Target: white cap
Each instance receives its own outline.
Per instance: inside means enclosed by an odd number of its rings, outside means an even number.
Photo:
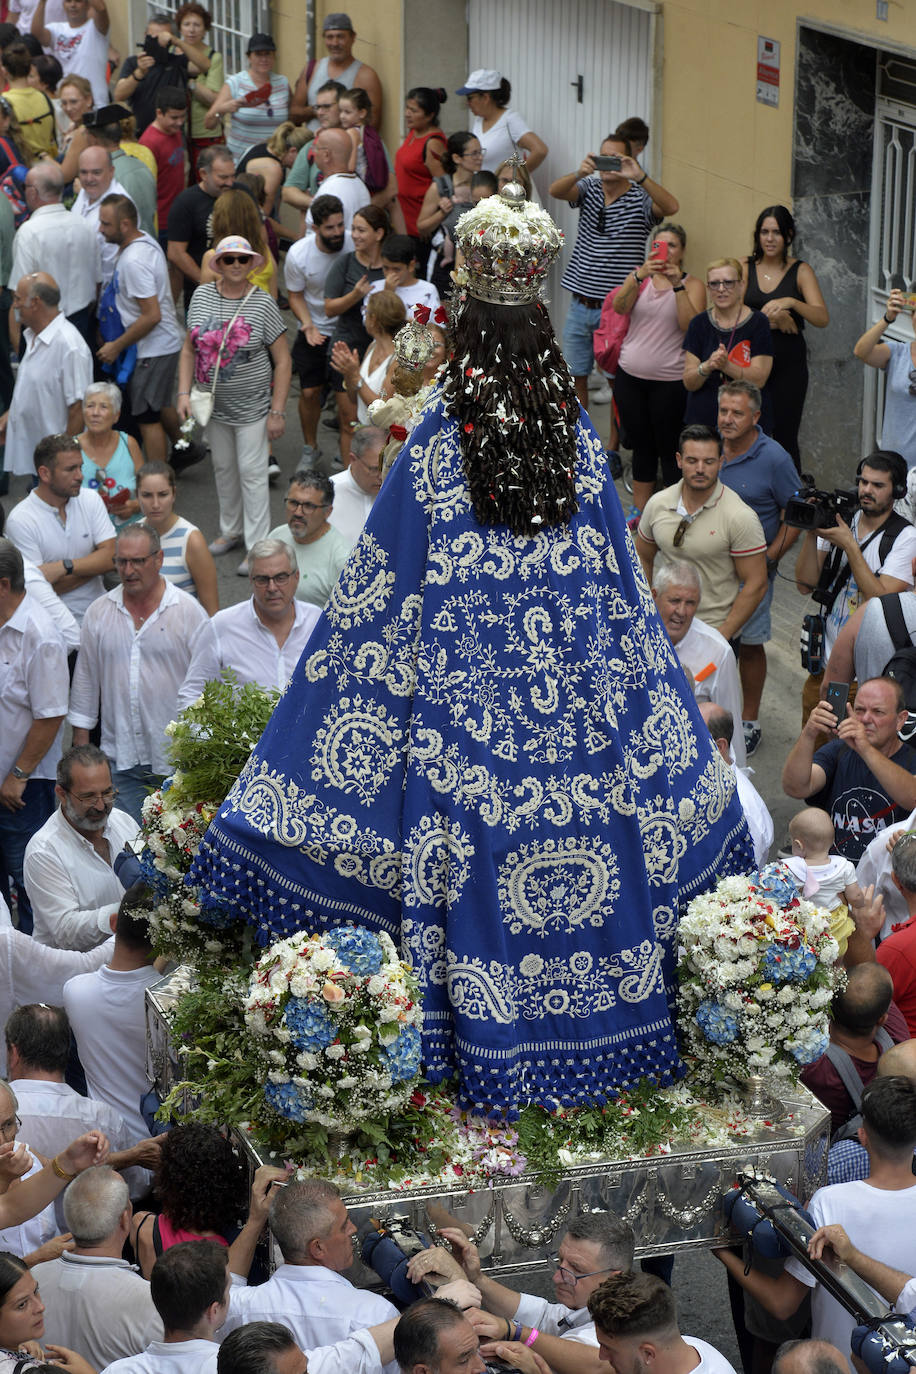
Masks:
[[[491,69],[476,69],[470,73],[465,84],[455,92],[460,95],[465,95],[478,91],[493,91],[499,88],[503,78],[499,72]]]

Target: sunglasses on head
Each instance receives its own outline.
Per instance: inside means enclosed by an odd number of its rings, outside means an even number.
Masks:
[[[220,261],[226,265],[247,264],[251,262],[251,255],[241,254],[225,254],[221,256]]]

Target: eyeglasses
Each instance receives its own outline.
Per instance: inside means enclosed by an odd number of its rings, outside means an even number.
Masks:
[[[21,1128],[22,1123],[18,1115],[14,1116],[0,1122],[0,1134],[5,1135],[15,1135]]]
[[[284,587],[293,575],[291,572],[284,572],[273,576],[267,575],[250,575],[250,581],[259,588],[265,588],[271,583],[275,583],[277,586]]]
[[[119,571],[132,566],[137,567],[142,566],[150,559],[156,556],[153,552],[141,557],[114,557],[114,565]]]
[[[549,1262],[554,1265],[561,1278],[572,1286],[576,1285],[578,1281],[604,1273],[621,1272],[610,1270],[606,1267],[601,1270],[582,1274],[577,1274],[562,1264],[559,1255],[552,1255]]]
[[[314,107],[316,111],[325,111],[334,109],[339,102],[330,102],[328,103],[316,103]]]
[[[685,515],[680,522],[673,536],[673,547],[680,548],[682,544],[687,530],[693,522],[695,516],[691,515]]]
[[[88,806],[97,801],[101,801],[105,805],[113,803],[119,795],[119,790],[112,788],[100,792],[82,793],[76,793],[65,787],[64,791],[80,803]]]
[[[227,265],[241,264],[246,265],[251,262],[251,256],[242,254],[223,254],[219,260]]]
[[[298,510],[309,513],[325,508],[330,504],[326,502],[316,503],[308,501],[302,501],[291,498],[286,498],[286,505],[292,510]]]
[[[739,279],[728,279],[716,281],[707,281],[706,285],[709,291],[729,290],[735,287],[739,284]]]

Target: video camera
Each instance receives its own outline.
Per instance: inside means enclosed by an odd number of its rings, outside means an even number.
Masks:
[[[810,485],[802,488],[785,503],[784,523],[788,526],[805,530],[813,530],[831,528],[837,524],[837,516],[841,517],[845,523],[849,524],[859,505],[857,490],[837,488],[832,491],[822,491]]]

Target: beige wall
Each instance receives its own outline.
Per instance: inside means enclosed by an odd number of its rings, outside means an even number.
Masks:
[[[402,14],[402,0],[342,0],[338,3],[316,0],[316,55],[319,59],[326,54],[321,35],[324,18],[327,13],[342,9],[350,15],[357,36],[353,55],[375,69],[381,81],[384,101],[382,135],[392,154],[400,141]],[[307,60],[307,32],[305,0],[272,0],[272,29],[278,48],[278,67],[293,84]]]
[[[666,0],[663,6],[663,182],[681,202],[680,218],[690,237],[690,266],[698,272],[711,257],[748,252],[755,216],[766,203],[790,203],[797,19],[829,27],[845,35],[882,46],[914,49],[916,39],[911,0],[889,0],[889,23],[875,20],[875,0],[810,0],[802,10],[794,0],[771,0],[765,5],[753,0]],[[757,35],[781,41],[780,103],[775,110],[756,101]]]

